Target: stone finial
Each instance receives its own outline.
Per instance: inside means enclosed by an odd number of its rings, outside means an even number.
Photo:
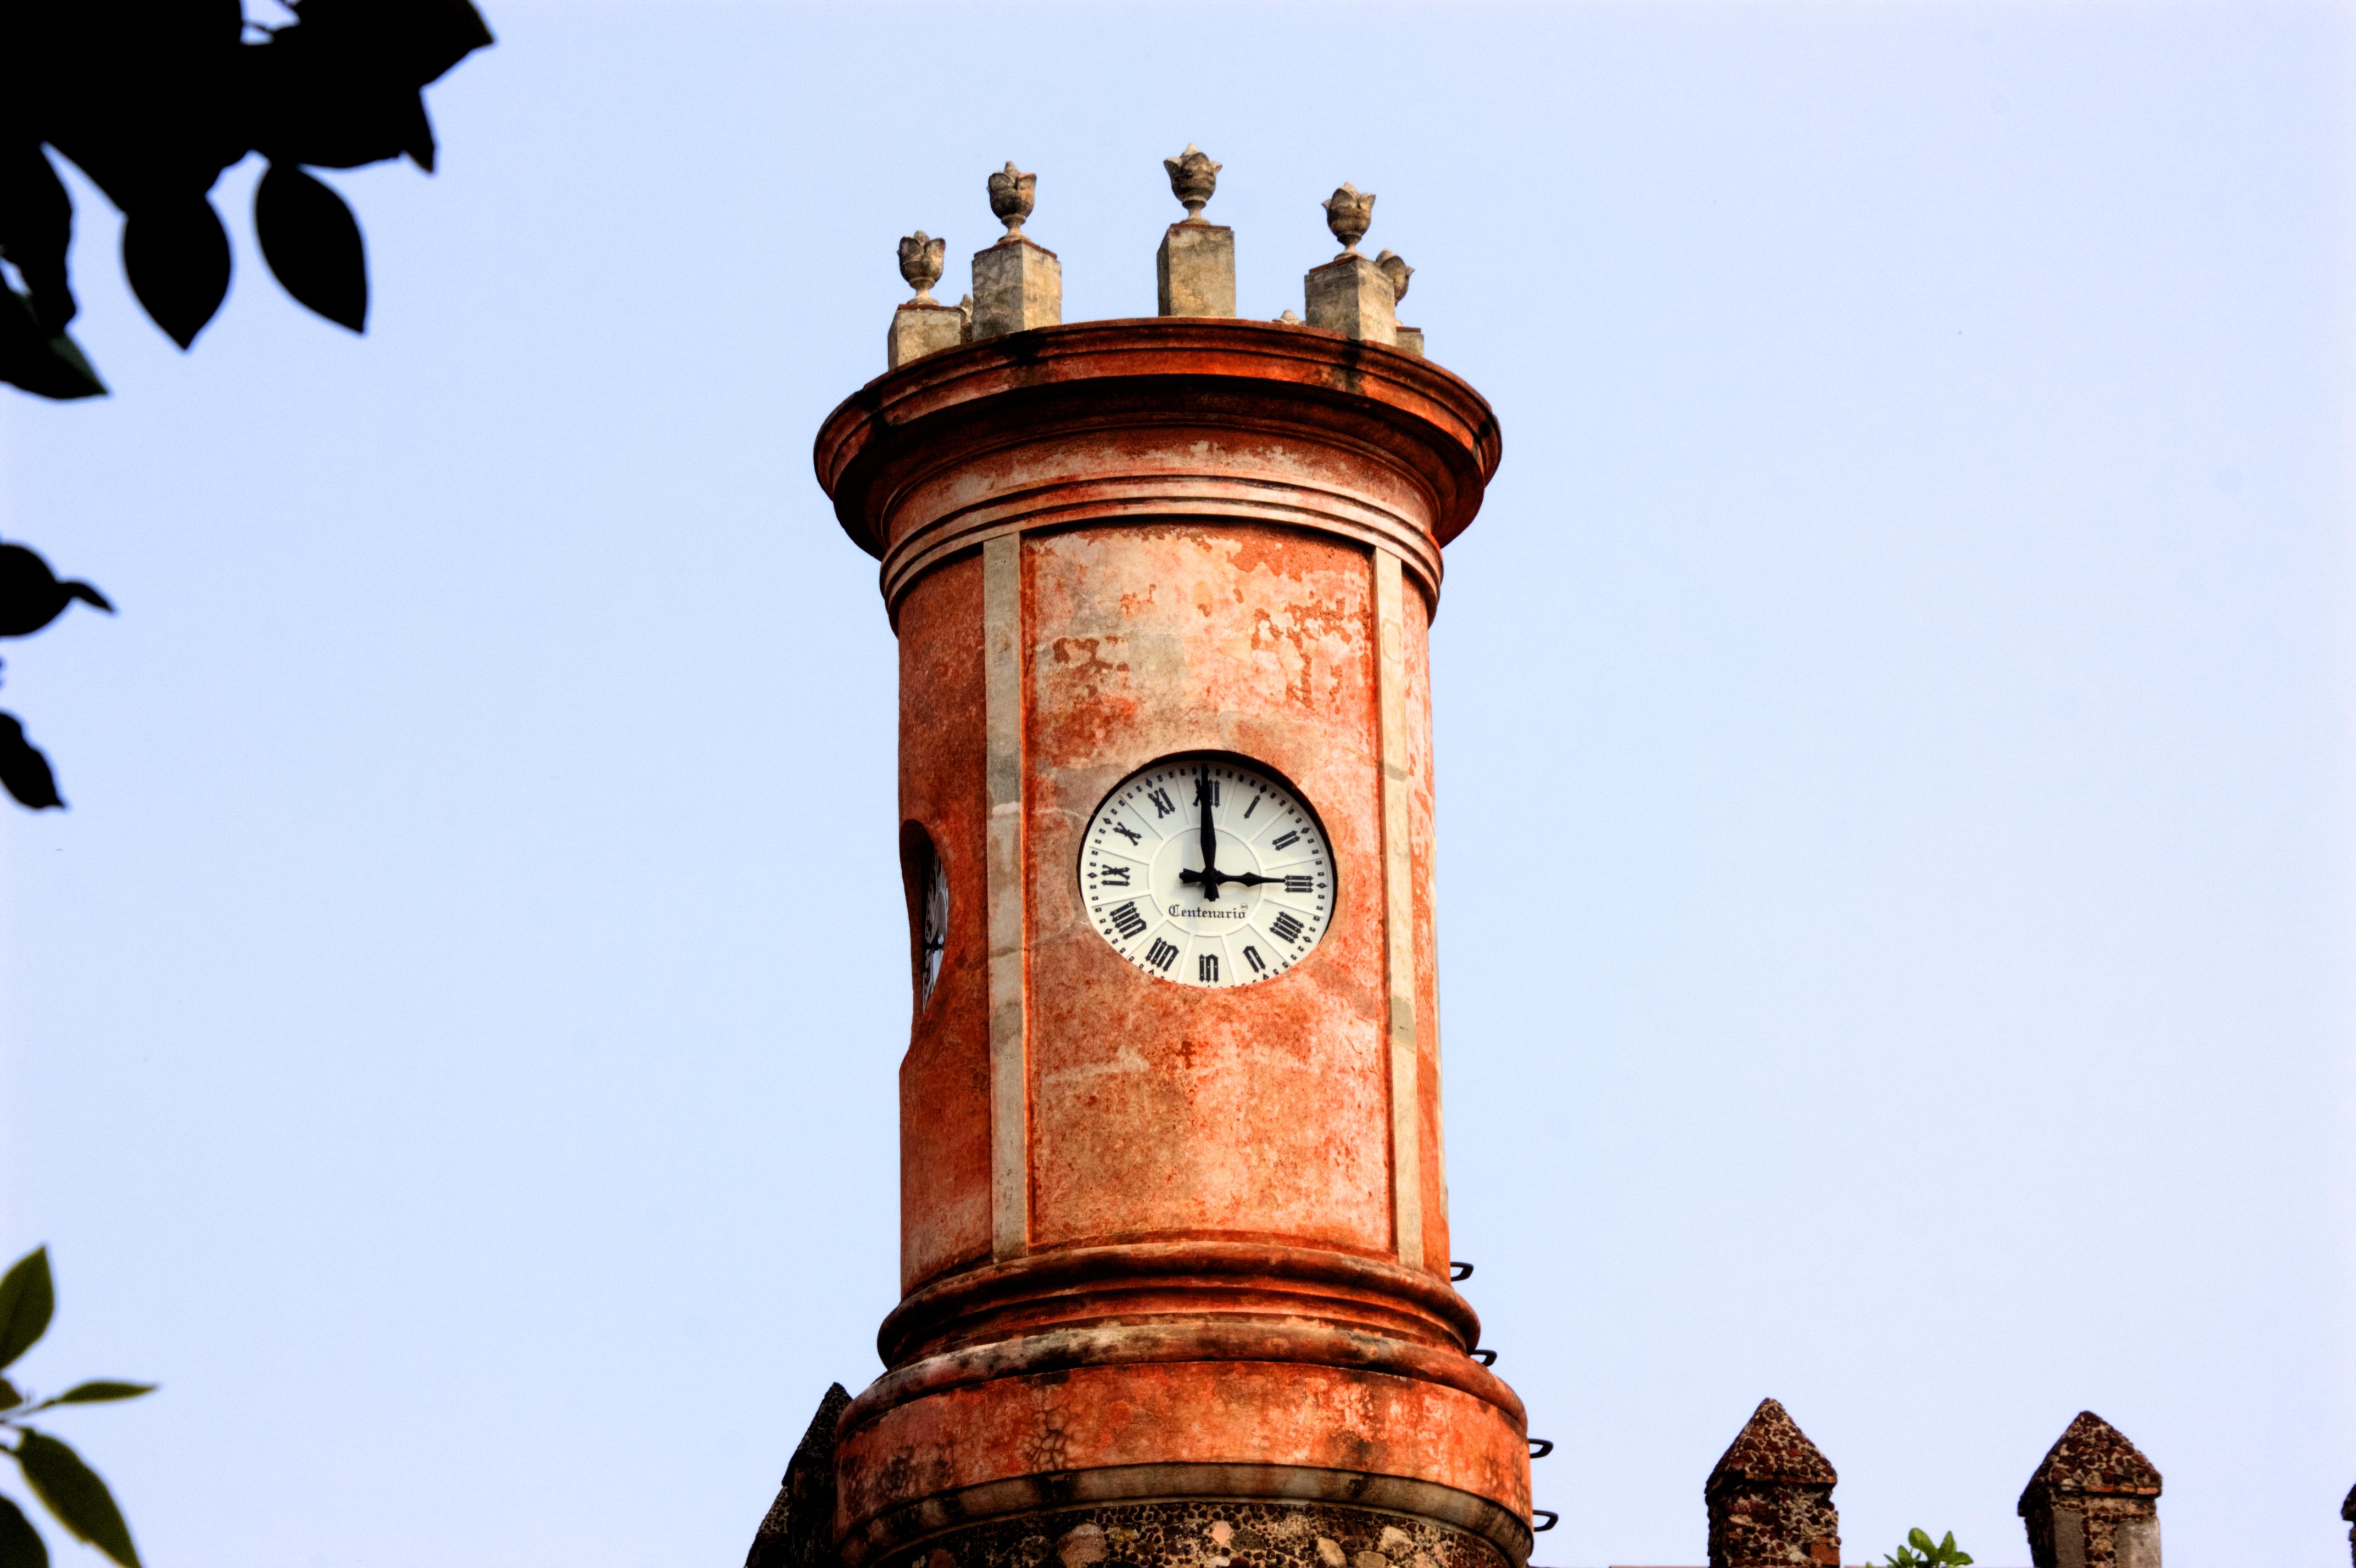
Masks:
[[[2081,1412],[2053,1445],[2022,1492],[2016,1510],[2025,1520],[2034,1568],[2161,1568],[2157,1501],[2163,1488],[2160,1472],[2120,1432],[2092,1412]]]
[[[1326,212],[1329,229],[1344,247],[1344,254],[1355,254],[1357,244],[1371,226],[1372,210],[1376,198],[1374,194],[1358,192],[1353,184],[1346,182],[1321,205]]]
[[[1217,175],[1223,165],[1213,161],[1191,142],[1179,156],[1163,160],[1173,195],[1186,208],[1186,217],[1183,222],[1202,223],[1202,210],[1215,193]]]
[[[791,1456],[776,1499],[760,1524],[745,1562],[745,1568],[830,1568],[835,1562],[831,1522],[836,1502],[835,1456],[837,1434],[841,1415],[851,1401],[840,1383],[829,1387],[806,1433]]]
[[[1035,202],[1035,174],[1020,172],[1011,160],[1001,171],[989,176],[988,187],[991,212],[1005,225],[1007,232],[1001,242],[1022,235],[1023,222],[1033,212]]]
[[[1704,1488],[1709,1518],[1708,1546],[1710,1568],[1837,1568],[1839,1561],[1838,1515],[1830,1495],[1838,1478],[1833,1466],[1772,1397],[1762,1403],[1712,1471]]]
[[[1173,194],[1186,207],[1186,218],[1168,228],[1156,257],[1158,314],[1162,316],[1201,316],[1231,317],[1236,314],[1235,240],[1232,229],[1205,222],[1201,211],[1215,189],[1215,176],[1221,166],[1191,143],[1180,156],[1164,160]]]
[[[1385,248],[1376,258],[1376,264],[1392,284],[1395,303],[1404,300],[1408,291],[1409,279],[1415,270],[1394,251]]]
[[[943,274],[946,240],[928,236],[921,228],[914,234],[901,239],[898,245],[898,262],[901,275],[915,292],[913,303],[934,304],[930,289]]]

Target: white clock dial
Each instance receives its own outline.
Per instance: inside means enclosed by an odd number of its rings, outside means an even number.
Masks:
[[[1193,987],[1232,987],[1273,978],[1306,956],[1323,935],[1335,904],[1335,879],[1330,846],[1308,805],[1274,776],[1248,763],[1219,758],[1172,758],[1151,764],[1118,785],[1098,806],[1086,831],[1078,873],[1082,901],[1091,922],[1116,951],[1150,975]]]

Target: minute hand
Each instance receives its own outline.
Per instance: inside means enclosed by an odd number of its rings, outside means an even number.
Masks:
[[[1273,878],[1256,873],[1237,873],[1219,871],[1214,869],[1205,872],[1183,869],[1179,874],[1181,881],[1187,884],[1203,883],[1214,887],[1223,884],[1237,884],[1246,886],[1255,886],[1280,881],[1281,878]]]

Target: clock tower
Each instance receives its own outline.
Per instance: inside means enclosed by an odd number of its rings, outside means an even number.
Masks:
[[[878,1334],[885,1368],[835,1425],[833,1550],[852,1568],[1525,1568],[1531,1539],[1524,1409],[1476,1351],[1478,1319],[1451,1281],[1437,1008],[1429,640],[1447,544],[1472,522],[1501,453],[1494,411],[1396,321],[1406,263],[1357,251],[1375,199],[1345,187],[1325,205],[1343,254],[1308,274],[1305,319],[1236,317],[1233,233],[1201,218],[1217,166],[1193,148],[1168,166],[1186,211],[1157,257],[1158,316],[1064,324],[1058,258],[1023,231],[1034,182],[1011,165],[990,183],[1005,237],[973,258],[974,294],[955,307],[933,300],[943,243],[918,233],[900,251],[916,296],[894,314],[886,373],[844,400],[817,438],[817,473],[851,540],[875,557],[899,648],[899,837],[910,912],[914,1020],[901,1072],[901,1298]]]

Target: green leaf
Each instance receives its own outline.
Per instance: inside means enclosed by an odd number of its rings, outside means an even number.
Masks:
[[[104,1482],[67,1444],[27,1429],[16,1455],[27,1480],[42,1503],[76,1537],[98,1548],[123,1568],[141,1568],[127,1526]]]
[[[0,1411],[14,1409],[23,1403],[23,1395],[5,1377],[0,1377]]]
[[[13,1500],[0,1496],[0,1568],[48,1568],[48,1555],[45,1542],[30,1521]]]
[[[54,1290],[45,1245],[24,1256],[0,1278],[0,1370],[11,1364],[44,1335],[54,1311]]]
[[[45,1401],[40,1408],[60,1405],[128,1400],[154,1391],[158,1385],[104,1380],[93,1380],[78,1384],[62,1393]]]
[[[1917,1528],[1909,1531],[1908,1542],[1914,1550],[1927,1555],[1939,1550],[1924,1530]]]

